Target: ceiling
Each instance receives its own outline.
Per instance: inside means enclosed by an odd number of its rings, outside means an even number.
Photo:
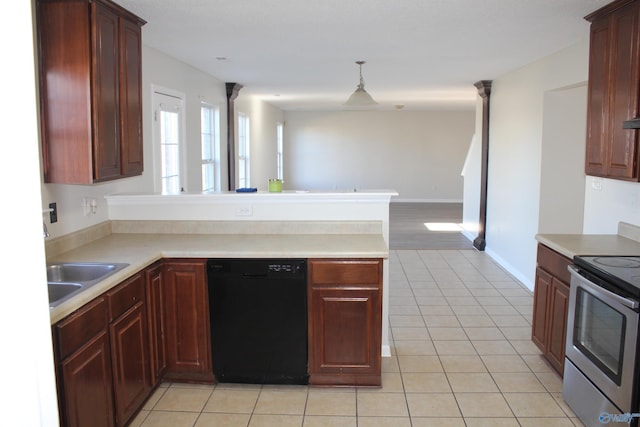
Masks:
[[[148,22],[143,28],[143,43],[176,58],[225,82],[234,82],[243,85],[241,93],[255,95],[283,110],[338,110],[355,89],[359,80],[356,60],[364,60],[363,73],[366,88],[383,109],[405,108],[409,110],[432,109],[468,109],[474,107],[476,91],[472,83],[486,79],[491,80],[570,45],[587,36],[589,25],[582,17],[606,4],[611,0],[250,0],[115,0]]]

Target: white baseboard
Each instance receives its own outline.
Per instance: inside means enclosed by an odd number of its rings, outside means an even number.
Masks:
[[[524,275],[517,269],[507,262],[493,251],[489,248],[485,248],[485,252],[497,263],[513,276],[531,291],[535,290],[534,289],[534,284],[528,277]]]
[[[391,203],[461,203],[464,201],[461,199],[407,199],[392,197],[391,199]]]
[[[383,345],[382,348],[382,357],[391,357],[391,353],[390,346],[388,345]]]
[[[470,241],[473,242],[477,236],[477,232],[476,234],[472,234],[467,230],[463,230],[462,229],[461,234],[465,237]]]

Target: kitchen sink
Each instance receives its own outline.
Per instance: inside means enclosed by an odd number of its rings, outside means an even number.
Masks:
[[[50,307],[56,306],[63,302],[82,290],[86,289],[128,266],[130,264],[124,263],[57,263],[47,265],[47,276]]]
[[[60,302],[64,298],[71,295],[73,293],[82,289],[82,285],[75,283],[48,283],[48,291],[50,304]]]
[[[47,278],[48,282],[72,282],[88,283],[101,280],[129,265],[122,263],[59,263],[53,264],[47,266]]]

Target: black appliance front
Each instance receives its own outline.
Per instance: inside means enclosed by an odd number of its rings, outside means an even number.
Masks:
[[[211,259],[207,264],[210,310],[213,366],[215,377],[220,382],[264,384],[308,384],[307,353],[307,286],[306,259]]]

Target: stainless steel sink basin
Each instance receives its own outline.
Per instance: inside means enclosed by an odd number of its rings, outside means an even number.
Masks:
[[[75,283],[48,283],[48,291],[50,304],[57,302],[68,296],[71,296],[71,294],[82,289],[82,285]]]
[[[97,283],[128,266],[130,264],[122,263],[55,263],[47,266],[47,275],[50,307],[56,306],[68,299],[77,293]]]
[[[49,282],[89,282],[107,277],[129,264],[103,263],[60,263],[58,264],[52,264],[47,266],[47,278]]]

